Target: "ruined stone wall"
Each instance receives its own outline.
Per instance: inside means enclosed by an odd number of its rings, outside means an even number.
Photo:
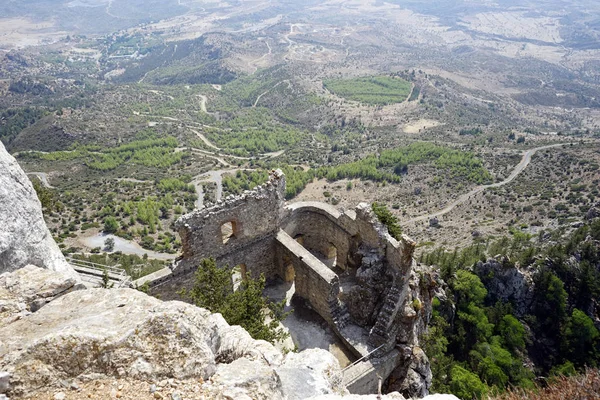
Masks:
[[[385,227],[378,221],[369,204],[362,203],[354,209],[342,212],[330,205],[317,202],[301,202],[284,205],[285,179],[280,170],[271,173],[269,183],[236,197],[231,197],[212,207],[195,211],[179,219],[176,225],[182,239],[183,253],[171,272],[162,270],[149,280],[153,293],[165,299],[178,298],[177,293],[183,288],[190,288],[194,281],[193,274],[203,258],[214,257],[220,267],[242,265],[241,271],[256,277],[264,273],[267,280],[280,278],[295,285],[295,295],[303,298],[332,328],[349,349],[358,356],[367,356],[377,349],[378,355],[371,357],[367,375],[357,378],[355,387],[371,388],[378,373],[385,379],[394,368],[393,377],[403,384],[410,381],[411,385],[426,390],[430,382],[430,371],[425,357],[414,356],[419,336],[424,330],[431,311],[431,296],[424,288],[428,286],[413,269],[414,241],[404,235],[398,240],[391,237]],[[224,243],[221,226],[229,221],[232,225],[232,235]],[[334,269],[327,266],[333,256],[337,258]],[[399,345],[403,350],[400,358],[396,353]],[[411,394],[407,388],[397,387]]]
[[[333,323],[332,309],[331,305],[336,299],[339,288],[339,280],[337,275],[305,248],[285,232],[282,229],[277,236],[277,245],[278,263],[287,269],[291,265],[294,270],[295,294],[307,300],[311,307],[322,317],[331,324]]]
[[[212,257],[216,259],[218,265],[233,267],[240,264],[245,264],[248,272],[257,277],[262,273],[269,277],[275,273],[273,239],[279,228],[283,212],[285,181],[282,171],[274,171],[266,184],[239,196],[231,196],[211,207],[195,211],[180,218],[175,224],[182,240],[183,252],[181,259],[177,264],[175,270],[187,271],[196,269],[202,259]],[[232,235],[224,244],[222,228],[226,223],[231,223],[233,230]]]
[[[341,215],[336,209],[330,210],[326,204],[318,203],[306,203],[306,205],[299,207],[295,205],[288,207],[289,213],[284,221],[284,229],[292,238],[301,237],[302,245],[309,250],[317,252],[328,258],[332,250],[337,256],[337,266],[344,269],[349,265],[356,264],[350,255],[355,253],[359,238],[353,236],[353,233],[347,230],[340,224],[339,219]]]

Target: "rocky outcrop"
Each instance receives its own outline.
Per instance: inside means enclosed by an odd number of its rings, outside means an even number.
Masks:
[[[407,396],[419,398],[427,395],[432,382],[432,376],[429,359],[419,345],[419,338],[425,334],[432,312],[432,298],[438,294],[440,286],[443,282],[436,271],[428,267],[413,265],[405,286],[405,292],[400,295],[400,307],[401,311],[396,314],[391,330],[396,336],[397,347],[400,351],[402,361],[389,377],[387,387],[388,391],[397,391]]]
[[[346,392],[342,385],[342,376],[337,359],[331,353],[323,351],[319,349],[308,349],[298,353],[290,353],[286,358],[284,362],[276,371],[281,381],[283,391],[286,395],[288,400],[302,400],[312,396],[330,393],[344,393]]]
[[[506,259],[498,260],[491,258],[484,262],[480,261],[474,266],[474,271],[481,279],[488,291],[488,295],[493,303],[499,300],[503,302],[510,302],[513,306],[516,315],[522,317],[527,313],[533,300],[533,278],[532,271],[521,269],[518,265],[514,265]]]
[[[599,217],[600,217],[600,202],[596,203],[590,207],[586,214],[585,219],[589,221],[593,220]]]
[[[78,276],[65,260],[60,250],[54,241],[44,221],[39,200],[31,183],[14,158],[6,152],[4,146],[0,142],[0,222],[0,272],[14,271],[30,264],[62,273],[78,280]]]
[[[0,370],[11,374],[9,394],[20,395],[41,388],[55,387],[74,378],[84,380],[112,377],[148,380],[195,378],[209,380],[212,389],[226,390],[235,398],[269,399],[274,398],[300,398],[288,392],[296,392],[302,380],[307,386],[302,393],[332,393],[338,382],[335,378],[340,366],[330,353],[323,350],[311,350],[306,357],[302,354],[290,354],[286,358],[269,343],[252,339],[241,327],[228,325],[220,314],[212,314],[206,310],[181,302],[164,302],[132,289],[89,289],[66,294],[46,305],[38,311],[0,328]]]
[[[47,270],[30,265],[17,271],[0,274],[0,326],[5,326],[38,310],[44,305],[56,298],[75,290],[84,288],[84,286],[71,277],[58,272]]]

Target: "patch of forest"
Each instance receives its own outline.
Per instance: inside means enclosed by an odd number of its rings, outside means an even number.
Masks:
[[[446,298],[433,298],[433,315],[428,334],[422,339],[433,370],[433,392],[451,392],[462,398],[484,398],[488,394],[504,392],[508,387],[532,388],[538,376],[569,375],[584,371],[586,367],[598,367],[600,360],[600,333],[595,322],[598,309],[595,300],[600,293],[600,220],[596,219],[564,237],[560,231],[542,233],[536,238],[514,229],[511,236],[485,242],[481,241],[461,250],[450,251],[440,248],[421,257],[421,263],[438,266],[442,279],[447,283]],[[526,295],[503,297],[498,289],[508,271],[524,278]]]
[[[382,76],[376,76],[374,77],[362,77],[350,79],[328,79],[323,81],[324,87],[331,92],[346,99],[372,105],[384,105],[404,102],[411,93],[412,83],[398,77]]]

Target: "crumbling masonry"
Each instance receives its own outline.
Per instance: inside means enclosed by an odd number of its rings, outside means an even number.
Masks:
[[[425,329],[431,310],[431,298],[435,280],[430,274],[417,270],[412,258],[415,243],[405,235],[397,242],[378,221],[367,204],[361,204],[354,209],[342,212],[327,204],[315,202],[284,203],[285,177],[280,170],[272,172],[267,183],[239,196],[231,196],[213,206],[195,211],[180,218],[176,224],[183,243],[183,253],[172,269],[160,271],[144,279],[150,284],[153,293],[164,299],[178,298],[179,290],[192,286],[195,271],[203,258],[214,257],[219,266],[238,267],[241,280],[249,274],[254,277],[264,274],[268,280],[280,279],[295,284],[295,295],[299,296],[327,322],[336,334],[360,360],[344,371],[344,380],[350,392],[361,394],[376,392],[379,379],[387,380],[389,390],[398,390],[410,396],[424,396],[430,384],[431,374],[427,358],[418,345],[418,337]]]

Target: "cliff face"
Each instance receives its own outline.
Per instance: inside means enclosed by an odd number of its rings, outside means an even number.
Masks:
[[[0,272],[14,271],[29,264],[59,272],[78,280],[80,279],[75,272],[65,260],[60,250],[54,241],[44,221],[39,200],[31,183],[16,161],[5,149],[2,143],[0,145]]]

